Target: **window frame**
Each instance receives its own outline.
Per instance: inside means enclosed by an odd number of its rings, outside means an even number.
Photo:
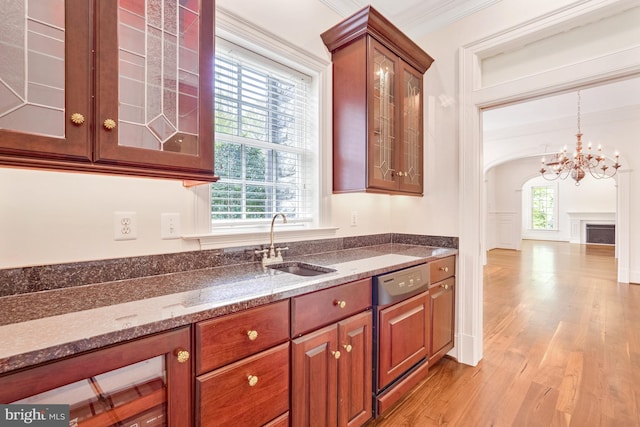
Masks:
[[[535,231],[559,231],[559,198],[558,183],[547,183],[549,184],[537,185],[531,185],[530,190],[530,195],[529,199],[530,207],[529,213],[530,217],[530,230]],[[552,227],[548,228],[536,228],[534,225],[534,190],[537,188],[544,188],[549,189],[553,191],[553,205],[552,209],[553,221]]]
[[[216,7],[216,36],[249,50],[255,54],[264,56],[311,76],[314,95],[317,100],[316,110],[312,113],[315,117],[317,129],[316,151],[313,159],[316,163],[316,170],[311,179],[315,192],[312,196],[313,221],[304,223],[278,224],[278,234],[283,235],[290,239],[301,240],[313,238],[326,238],[335,236],[337,228],[325,225],[330,222],[331,152],[325,147],[330,147],[331,88],[329,78],[331,61],[319,57],[237,16],[222,7]],[[263,243],[264,238],[268,237],[270,224],[262,221],[212,228],[211,219],[211,195],[210,186],[214,184],[190,186],[194,203],[193,207],[194,228],[192,233],[182,236],[186,240],[199,240],[201,249],[220,248],[231,245]]]
[[[217,45],[220,55],[225,57],[219,71],[231,85],[227,86],[232,96],[237,91],[237,96],[224,97],[216,114],[231,115],[230,126],[225,126],[216,133],[215,142],[229,147],[232,151],[237,149],[242,161],[240,167],[233,161],[229,162],[225,159],[215,172],[222,178],[211,186],[213,194],[216,187],[228,186],[263,188],[265,206],[269,211],[257,214],[251,212],[250,205],[260,199],[253,199],[243,191],[237,200],[241,208],[236,212],[223,210],[217,215],[212,212],[212,227],[234,227],[240,225],[263,224],[271,221],[272,215],[280,211],[288,215],[288,223],[304,222],[311,223],[317,218],[316,207],[311,196],[316,192],[318,170],[317,153],[319,145],[317,139],[318,124],[314,114],[318,106],[308,100],[316,100],[313,77],[258,54],[218,37]],[[270,89],[273,82],[293,83],[296,88],[291,116],[303,119],[294,126],[292,144],[279,144],[271,140],[273,125],[272,119],[290,115],[279,116],[280,112],[261,103],[256,97],[265,89],[265,101],[275,93]],[[265,180],[258,176],[251,176],[248,153],[261,151],[265,153]],[[280,181],[279,167],[287,163],[276,163],[280,156],[294,160],[295,168],[294,181],[286,178]],[[286,207],[277,208],[275,204],[286,203],[288,199],[276,197],[279,192],[288,188],[293,189],[297,196],[292,200],[295,215],[290,215]],[[257,120],[253,127],[251,111],[255,111]],[[242,136],[244,125],[251,136]],[[221,177],[225,169],[231,176],[225,178]],[[213,218],[213,216],[228,216],[241,218]],[[223,65],[228,61],[228,66]]]

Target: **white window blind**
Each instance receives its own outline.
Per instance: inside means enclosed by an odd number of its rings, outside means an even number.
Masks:
[[[291,222],[311,221],[312,217],[312,165],[314,153],[310,128],[310,106],[313,101],[310,87],[312,78],[290,68],[222,40],[217,40],[215,72],[215,170],[220,179],[217,183],[211,185],[211,216],[213,224],[249,224],[269,221],[276,212],[283,212]]]

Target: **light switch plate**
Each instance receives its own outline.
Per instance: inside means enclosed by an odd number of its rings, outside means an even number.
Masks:
[[[176,239],[180,238],[181,229],[180,224],[180,213],[161,213],[161,239]]]

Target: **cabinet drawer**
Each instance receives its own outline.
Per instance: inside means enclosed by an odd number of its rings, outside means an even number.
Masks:
[[[430,262],[430,281],[432,284],[434,283],[455,275],[455,256],[451,256],[449,257]]]
[[[304,333],[342,319],[359,312],[365,310],[371,306],[371,277],[331,288],[292,298],[292,336],[298,336]]]
[[[197,323],[195,329],[196,375],[204,373],[289,340],[289,300],[284,300],[279,302],[263,306]]]
[[[196,378],[197,426],[228,426],[232,425],[251,426],[261,426],[287,412],[289,408],[289,342],[278,346]]]

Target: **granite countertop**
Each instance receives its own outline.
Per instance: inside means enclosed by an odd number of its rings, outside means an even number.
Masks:
[[[0,335],[2,343],[0,347],[0,374],[6,372],[150,334],[164,331],[221,315],[399,269],[457,254],[457,249],[391,243],[354,249],[348,249],[290,258],[285,257],[285,261],[302,261],[332,268],[337,271],[310,277],[299,276],[263,267],[260,263],[253,263],[210,268],[16,295],[0,298]]]

